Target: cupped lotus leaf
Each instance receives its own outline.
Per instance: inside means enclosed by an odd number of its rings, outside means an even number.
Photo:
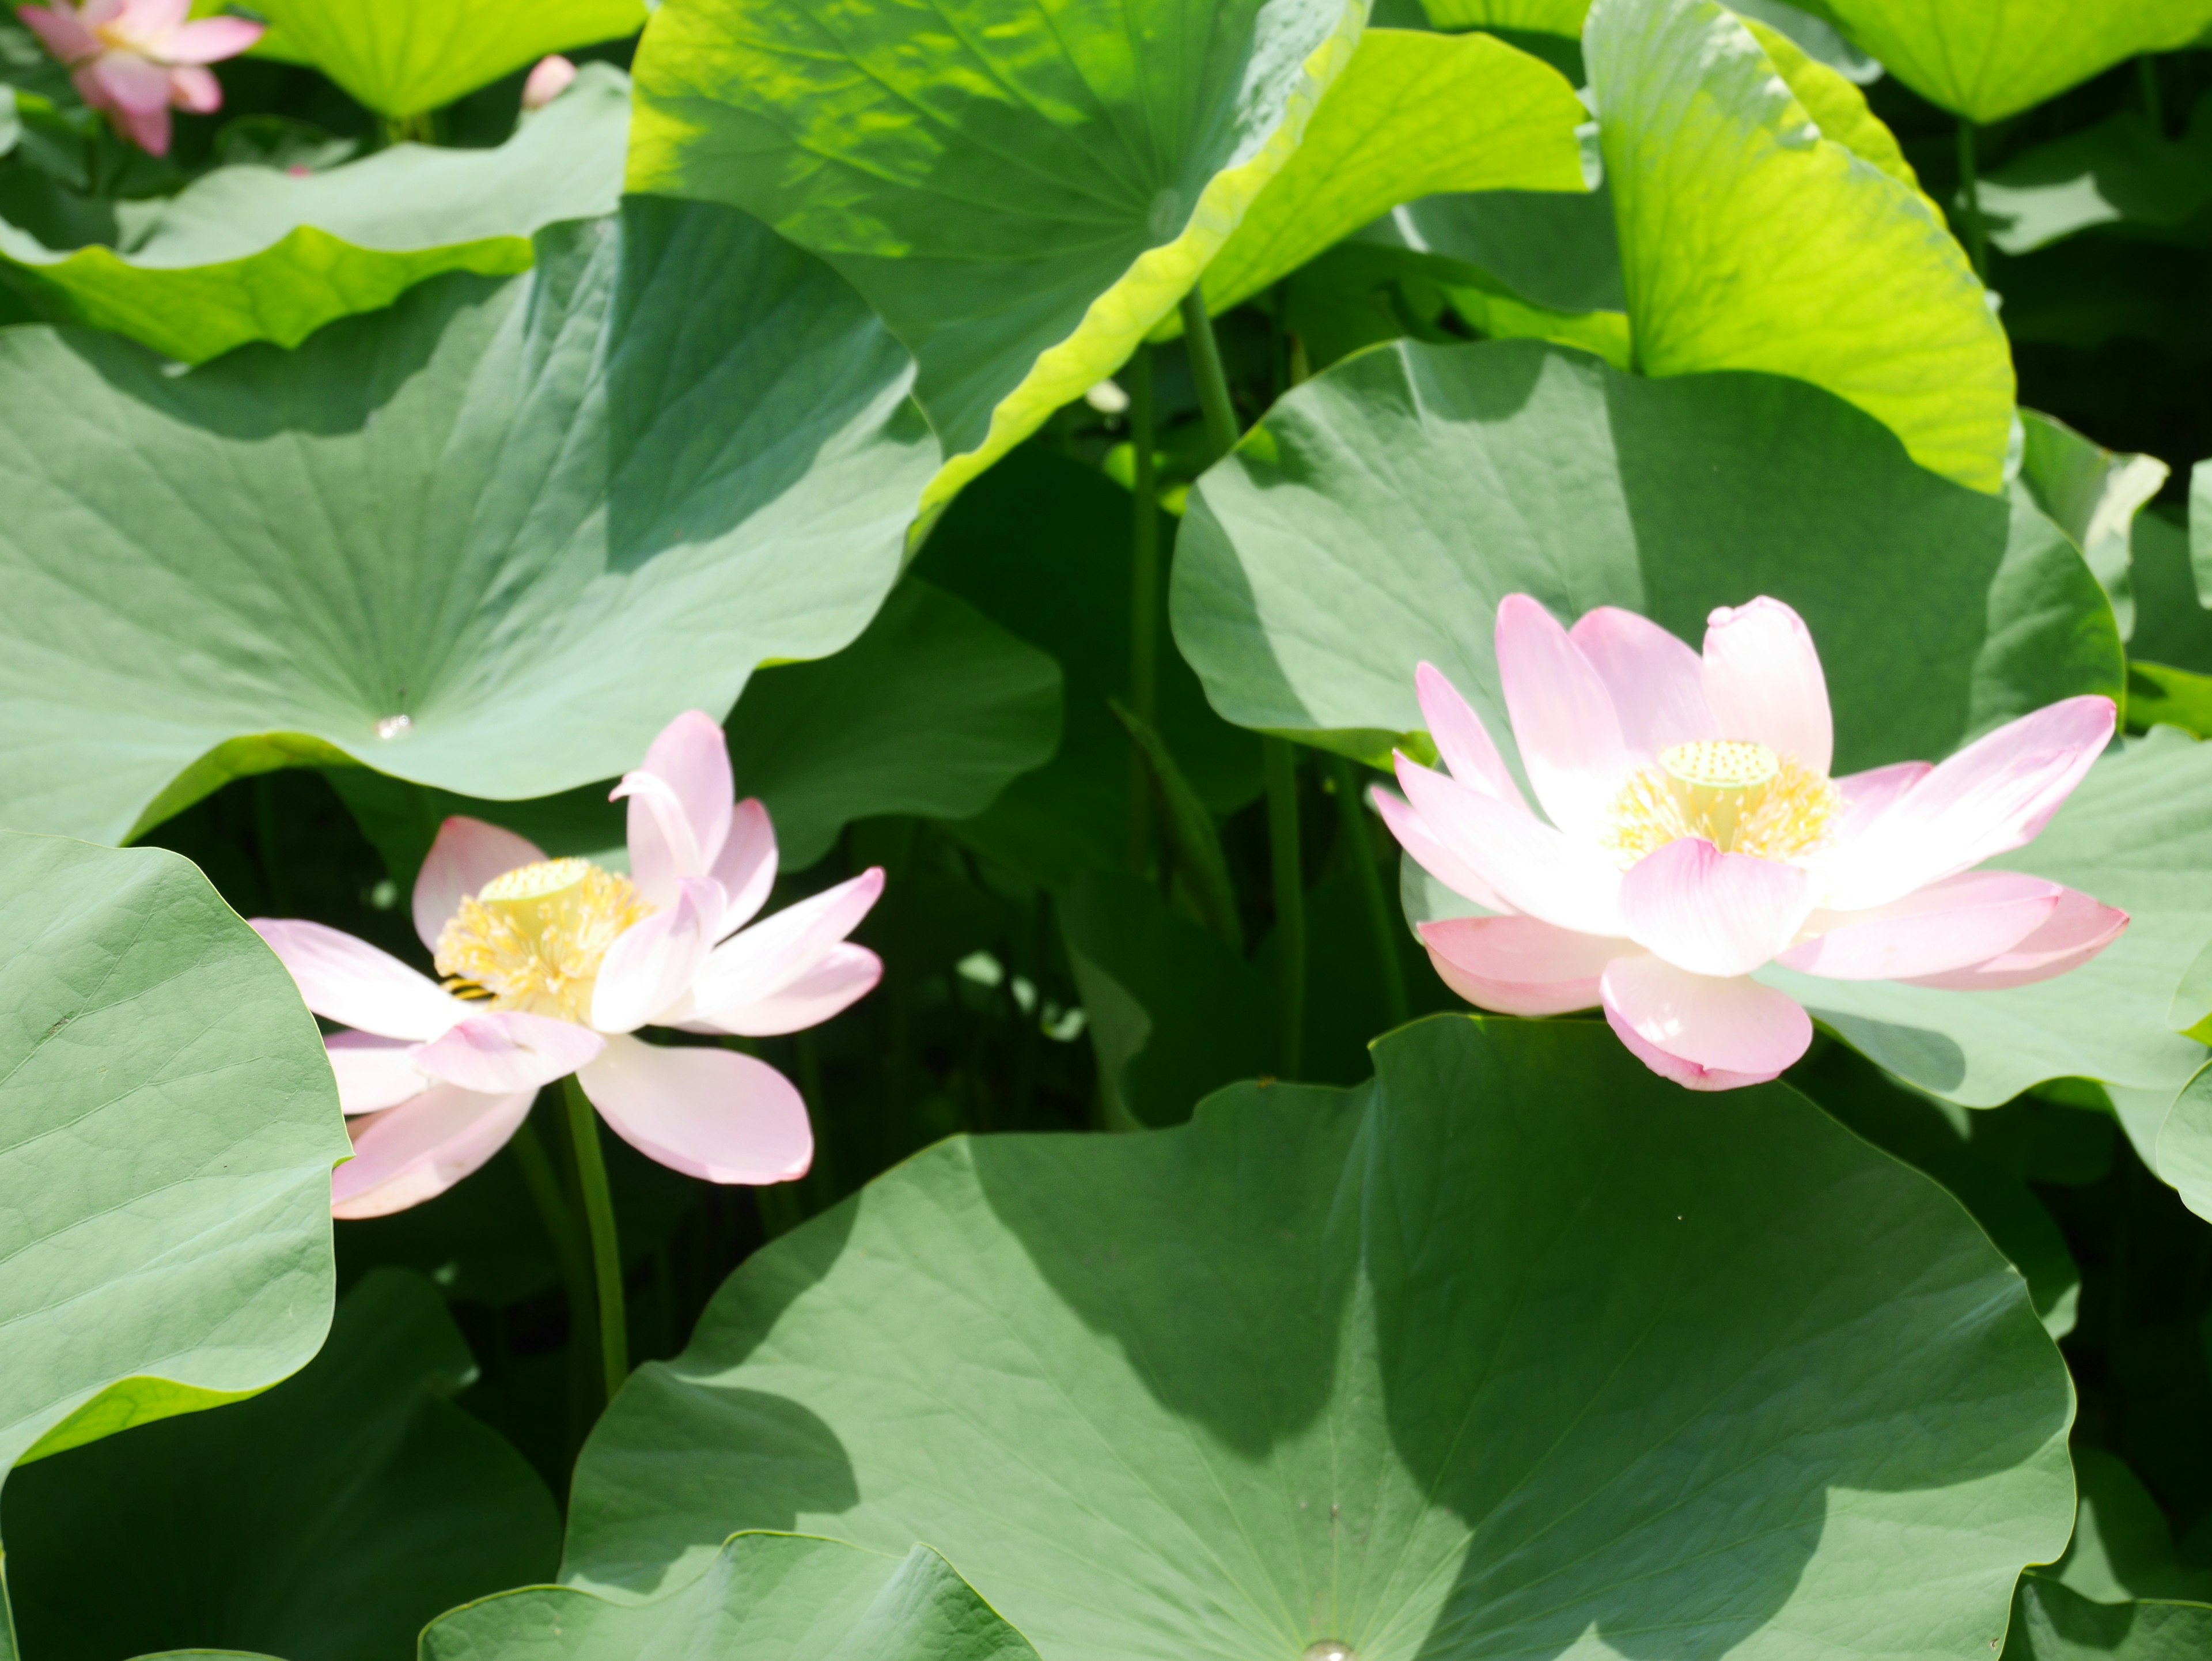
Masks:
[[[2062,1560],[2041,1572],[2091,1601],[2111,1604],[2145,1598],[2204,1602],[2212,1591],[2212,1572],[2180,1561],[2169,1524],[2159,1503],[2125,1462],[2103,1448],[2078,1445],[2071,1451],[2079,1494],[2075,1533]]]
[[[2024,409],[2021,412],[2024,441],[2020,478],[2038,505],[2081,548],[2092,570],[2110,596],[2124,641],[2132,636],[2136,615],[2130,569],[2131,534],[2139,511],[2160,490],[2171,470],[2155,456],[2112,452],[2053,417]]]
[[[902,1557],[866,1550],[830,1539],[750,1531],[730,1538],[702,1575],[665,1597],[642,1603],[618,1601],[580,1589],[548,1585],[506,1592],[447,1614],[424,1630],[418,1654],[423,1661],[672,1661],[704,1654],[731,1661],[1036,1661],[1036,1652],[931,1548],[917,1543]]]
[[[248,1403],[162,1424],[29,1468],[9,1486],[6,1510],[9,1587],[23,1653],[52,1661],[100,1661],[171,1647],[258,1652],[296,1661],[377,1661],[407,1653],[423,1622],[459,1602],[550,1574],[558,1556],[559,1514],[541,1478],[500,1434],[447,1399],[474,1381],[477,1366],[436,1287],[410,1271],[380,1268],[364,1276],[339,1304],[327,1346],[297,1375]],[[117,1543],[130,1542],[131,1573],[117,1575]]]
[[[318,1031],[282,966],[187,861],[165,851],[105,849],[63,838],[0,833],[0,1319],[11,1335],[0,1381],[0,1469],[154,1420],[252,1396],[300,1367],[323,1341],[333,1293],[328,1172],[349,1153]]]
[[[2178,1189],[2185,1203],[2200,1216],[2212,1221],[2212,1066],[2197,1072],[2179,1092],[2156,1136],[2154,1156],[2158,1173]],[[2205,1060],[2202,1046],[2196,1048],[2196,1059]]]
[[[670,0],[655,12],[638,53],[629,188],[736,204],[831,262],[866,295],[919,360],[916,391],[951,458],[928,490],[931,504],[945,501],[1060,408],[1112,373],[1188,290],[1296,148],[1316,106],[1352,57],[1367,11],[1364,0],[1083,0],[1071,7],[1013,9],[986,0],[922,7],[896,0],[807,0],[764,8],[746,0]]]
[[[891,584],[933,447],[908,396],[909,358],[835,275],[742,216],[714,205],[634,201],[617,217],[543,231],[534,271],[503,283],[453,275],[419,286],[387,313],[341,320],[291,354],[258,345],[179,375],[132,344],[82,331],[18,328],[0,336],[0,478],[11,507],[0,535],[0,696],[11,712],[0,746],[0,798],[13,824],[116,839],[185,804],[169,784],[234,739],[253,739],[247,763],[300,753],[357,759],[400,777],[477,797],[535,797],[625,771],[676,711],[727,712],[757,663],[826,655],[858,635]],[[199,767],[191,782],[211,789],[220,770]]]
[[[270,26],[255,53],[318,69],[359,101],[387,118],[404,119],[441,107],[544,55],[635,33],[646,21],[647,0],[531,0],[525,6],[501,0],[255,0],[250,9]]]
[[[2120,696],[2123,666],[2109,605],[2075,549],[2029,503],[1987,497],[1914,467],[1892,434],[1838,399],[1784,377],[1732,374],[1658,380],[1622,374],[1580,353],[1532,342],[1449,346],[1402,344],[1352,357],[1291,392],[1194,490],[1181,535],[1171,599],[1176,639],[1221,715],[1242,726],[1294,734],[1387,764],[1391,736],[1421,726],[1413,671],[1425,659],[1445,671],[1500,733],[1508,729],[1491,640],[1498,600],[1530,593],[1565,620],[1605,603],[1641,611],[1694,643],[1711,608],[1771,593],[1805,615],[1824,660],[1835,715],[1838,770],[1942,755],[2005,721],[2077,692]]]
[[[1656,377],[1724,369],[1756,369],[1809,380],[1863,408],[1892,428],[1921,465],[1983,491],[1999,490],[2012,426],[2014,379],[2008,344],[1980,283],[1933,205],[1875,151],[1861,94],[1839,76],[1802,55],[1785,71],[1745,24],[1711,0],[1597,0],[1583,36],[1609,184],[1613,196],[1638,368]]]
[[[337,316],[386,307],[414,283],[449,271],[506,276],[530,266],[532,233],[557,221],[605,216],[618,207],[629,105],[628,78],[610,65],[587,65],[568,92],[496,149],[469,150],[404,144],[303,178],[267,166],[227,167],[201,177],[176,197],[114,204],[114,243],[51,249],[28,231],[0,222],[0,252],[22,281],[66,317],[127,335],[170,357],[197,363],[255,339],[294,346]]]
[[[2201,1603],[2145,1600],[2109,1605],[2087,1599],[2042,1573],[2022,1575],[2002,1661],[2194,1661],[2212,1652],[2212,1606]]]
[[[592,1433],[575,1476],[566,1576],[590,1587],[672,1588],[702,1573],[732,1528],[795,1526],[889,1552],[927,1538],[1050,1661],[1285,1661],[1334,1642],[1365,1661],[1557,1654],[1602,1643],[1628,1653],[1663,1628],[1667,1654],[1754,1660],[1817,1652],[1966,1656],[2000,1641],[2018,1566],[2057,1555],[2071,1520],[2069,1380],[2016,1276],[1952,1199],[1781,1086],[1695,1098],[1651,1076],[1599,1025],[1437,1017],[1377,1042],[1376,1081],[1354,1090],[1246,1085],[1211,1098],[1187,1128],[1122,1136],[957,1138],[917,1156],[741,1266],[709,1306],[683,1356],[641,1369]]]
[[[2027,109],[2132,56],[2187,47],[2212,27],[2212,0],[2128,0],[2123,4],[2085,4],[2071,0],[1825,0],[1825,8],[1854,40],[1913,90],[1945,108],[1976,122],[1990,123]]]

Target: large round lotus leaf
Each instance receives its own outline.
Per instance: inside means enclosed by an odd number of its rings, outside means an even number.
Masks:
[[[316,67],[362,103],[389,118],[404,118],[443,106],[546,54],[633,33],[646,21],[647,0],[255,0],[250,9],[270,25],[256,54]]]
[[[1925,98],[1972,120],[1988,124],[2025,110],[2134,55],[2185,48],[2212,27],[2212,0],[2124,0],[2124,3],[2087,4],[2075,0],[1824,0],[1825,10],[1892,73]]]
[[[384,307],[416,283],[451,270],[501,276],[529,268],[532,233],[557,221],[605,216],[618,206],[629,107],[628,78],[608,65],[586,65],[570,90],[498,149],[474,150],[402,144],[349,164],[297,178],[273,167],[228,167],[203,176],[175,197],[114,204],[113,243],[51,249],[27,229],[0,222],[0,258],[64,315],[127,335],[169,356],[197,363],[254,339],[293,346],[337,316]]]
[[[638,52],[629,188],[735,203],[836,265],[870,300],[919,359],[917,392],[951,457],[929,492],[938,502],[1120,364],[1188,289],[1298,143],[1316,103],[1351,58],[1366,14],[1364,0],[1078,0],[1066,6],[1010,9],[996,0],[949,0],[925,8],[898,0],[670,0],[655,12]]]
[[[1711,0],[1597,0],[1584,31],[1584,50],[1601,116],[1600,135],[1614,201],[1638,366],[1654,376],[1744,368],[1792,376],[1828,388],[1891,426],[1921,465],[1982,490],[1999,489],[2011,429],[2014,380],[2008,347],[1980,283],[1934,206],[1898,170],[1904,166],[1853,87],[1784,42],[1772,58],[1746,24]]]
[[[446,1399],[473,1381],[477,1369],[435,1286],[406,1270],[374,1269],[340,1302],[327,1345],[299,1374],[247,1403],[161,1425],[29,1468],[6,1496],[7,1579],[23,1653],[43,1661],[106,1661],[164,1648],[256,1651],[295,1661],[385,1661],[406,1655],[423,1622],[461,1601],[548,1576],[558,1558],[559,1514],[542,1480],[498,1433]]]
[[[1696,1098],[1656,1080],[1600,1025],[1439,1017],[1378,1041],[1376,1082],[1354,1091],[1248,1085],[1212,1098],[1188,1128],[1121,1136],[959,1138],[924,1153],[741,1266],[702,1317],[690,1349],[635,1377],[587,1444],[574,1487],[567,1576],[591,1585],[672,1586],[702,1572],[730,1529],[796,1526],[889,1552],[927,1539],[1050,1661],[1290,1661],[1334,1640],[1364,1661],[1433,1661],[1589,1649],[1758,1661],[1814,1653],[1968,1656],[2000,1640],[2018,1567],[2057,1555],[2071,1520],[2069,1380],[2016,1276],[1952,1199],[1781,1086]]]
[[[634,201],[618,216],[542,232],[536,270],[504,283],[455,275],[420,286],[389,312],[338,322],[292,354],[256,345],[179,376],[132,344],[84,332],[19,329],[0,335],[0,483],[10,506],[0,531],[0,697],[11,712],[0,743],[0,809],[15,825],[119,839],[236,775],[301,760],[357,759],[402,777],[479,797],[535,797],[623,772],[678,710],[727,711],[757,663],[831,653],[859,634],[896,576],[906,528],[936,453],[908,397],[907,355],[834,275],[742,216],[713,205]]]
[[[2021,1580],[2002,1661],[2199,1661],[2212,1652],[2212,1604],[2148,1600],[2109,1604],[2090,1601],[2043,1574],[2027,1574]]]
[[[1582,354],[1527,341],[1440,347],[1407,344],[1351,358],[1291,392],[1192,492],[1172,582],[1175,634],[1218,711],[1239,725],[1316,739],[1385,764],[1394,736],[1420,726],[1413,670],[1425,658],[1445,671],[1501,733],[1507,729],[1492,643],[1497,602],[1528,592],[1566,619],[1603,603],[1638,610],[1694,642],[1711,608],[1771,593],[1806,616],[1822,655],[1835,711],[1838,770],[1942,754],[2002,721],[2077,692],[2119,697],[2123,664],[2108,604],[2075,549],[2023,499],[1992,499],[1915,468],[1890,433],[1837,399],[1782,377],[1730,374],[1657,381],[1620,374]]]
[[[0,1322],[10,1335],[0,1380],[0,1469],[142,1423],[253,1394],[295,1370],[313,1354],[327,1327],[334,1280],[328,1205],[330,1168],[349,1152],[316,1027],[281,965],[186,860],[161,850],[108,850],[64,839],[0,832]]]
[[[2198,1072],[2179,1095],[2158,1134],[2154,1156],[2159,1173],[2177,1188],[2185,1203],[2198,1214],[2212,1221],[2212,1068]],[[2201,1047],[2195,1051],[2195,1059],[2205,1060]]]
[[[902,1558],[806,1536],[752,1532],[730,1538],[700,1577],[666,1597],[642,1603],[618,1602],[571,1587],[534,1587],[496,1596],[445,1615],[423,1631],[419,1654],[430,1661],[679,1661],[706,1654],[727,1661],[1036,1661],[1036,1652],[928,1546],[916,1543]]]

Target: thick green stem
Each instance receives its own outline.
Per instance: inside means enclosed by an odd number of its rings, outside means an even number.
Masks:
[[[597,1114],[573,1074],[563,1082],[567,1112],[590,1245],[598,1306],[601,1360],[606,1397],[611,1402],[629,1375],[625,1300],[617,1221],[600,1141]]]
[[[1160,611],[1160,570],[1152,348],[1141,344],[1128,366],[1131,436],[1134,462],[1133,554],[1130,627],[1130,704],[1149,724],[1156,718],[1158,615]],[[1133,743],[1129,764],[1128,854],[1132,869],[1141,875],[1149,863],[1151,836],[1150,786],[1143,757]]]
[[[1961,117],[1958,127],[1958,151],[1960,183],[1960,216],[1964,222],[1966,244],[1976,275],[1986,283],[1988,265],[1985,231],[1979,204],[1977,150],[1978,131],[1971,120]]]
[[[1200,289],[1194,288],[1182,299],[1181,308],[1188,353],[1213,459],[1226,453],[1235,444],[1240,433],[1219,351]]]
[[[1262,740],[1274,904],[1278,982],[1279,1076],[1295,1079],[1300,1071],[1306,983],[1306,940],[1295,751],[1288,740],[1267,735]]]
[[[585,1335],[593,1322],[596,1307],[587,1248],[575,1225],[574,1212],[560,1174],[532,1123],[526,1118],[509,1143],[554,1254],[568,1305],[570,1337],[568,1446],[572,1453],[580,1447],[597,1413],[596,1388],[586,1355]]]
[[[1374,939],[1388,1025],[1395,1029],[1408,1019],[1408,1007],[1399,946],[1400,922],[1386,893],[1382,872],[1376,858],[1356,769],[1342,757],[1331,757],[1330,763],[1349,857],[1358,878]]]

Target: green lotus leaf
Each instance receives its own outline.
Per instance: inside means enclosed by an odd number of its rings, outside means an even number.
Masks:
[[[1064,405],[1111,374],[1191,287],[1297,146],[1316,104],[1352,58],[1367,10],[1363,0],[1085,0],[1070,9],[1009,11],[986,0],[951,0],[927,9],[890,0],[809,0],[764,9],[744,0],[670,0],[654,13],[637,56],[629,188],[736,204],[835,265],[866,296],[918,358],[916,391],[950,456],[927,501],[941,503]]]
[[[2178,1189],[2185,1203],[2197,1214],[2212,1221],[2212,1067],[2197,1072],[2182,1089],[2154,1136],[2154,1168]],[[2202,959],[2191,965],[2191,976],[2198,983],[2194,989],[2185,983],[2184,994],[2193,991],[2201,1001],[2204,966]],[[2195,1049],[2195,1059],[2204,1060],[2202,1046]]]
[[[2142,1601],[2106,1605],[2088,1600],[2043,1573],[2029,1573],[2021,1577],[2002,1661],[2193,1661],[2212,1651],[2212,1605],[2200,1603]]]
[[[35,327],[0,333],[0,474],[11,508],[0,534],[0,696],[11,712],[0,746],[0,798],[13,824],[120,839],[237,775],[299,761],[362,762],[412,782],[485,798],[537,797],[624,771],[675,710],[727,711],[757,663],[826,655],[858,635],[891,584],[933,447],[908,398],[908,357],[835,276],[743,216],[712,205],[633,201],[618,217],[543,231],[535,270],[504,283],[453,275],[421,285],[386,313],[339,321],[292,354],[255,345],[183,375],[112,336]]]
[[[1431,197],[1401,208],[1390,216],[1390,228],[1407,246],[1480,269],[1533,303],[1564,312],[1626,311],[1626,300],[1609,189],[1602,187],[1585,197],[1505,191]]]
[[[2130,579],[2131,537],[2138,512],[2160,490],[2171,470],[2154,455],[2114,453],[2053,417],[2023,409],[2021,415],[2024,439],[2021,478],[2039,507],[2074,540],[2108,594],[2124,640],[2132,637],[2136,611]]]
[[[661,1661],[706,1653],[729,1661],[1036,1661],[1036,1652],[930,1548],[917,1543],[902,1558],[805,1536],[751,1532],[730,1538],[702,1574],[668,1597],[646,1603],[619,1602],[575,1588],[545,1586],[507,1592],[445,1615],[423,1631],[421,1661]]]
[[[2201,605],[2212,609],[2212,465],[2199,461],[2192,465],[2190,477],[2189,539],[2191,566]]]
[[[474,1380],[477,1367],[436,1287],[418,1275],[386,1268],[370,1271],[340,1301],[327,1345],[299,1374],[251,1402],[217,1413],[172,1421],[28,1468],[7,1494],[8,1579],[22,1652],[50,1661],[100,1661],[171,1647],[258,1652],[295,1661],[378,1661],[407,1654],[422,1623],[457,1603],[549,1574],[557,1561],[560,1516],[543,1481],[500,1434],[447,1399]],[[116,1547],[128,1541],[131,1572],[118,1576]]]
[[[1577,37],[1591,0],[1419,0],[1431,22],[1438,29],[1504,29]]]
[[[404,119],[446,106],[546,54],[635,33],[646,21],[647,0],[534,0],[519,6],[507,0],[253,0],[251,9],[270,25],[255,54],[317,68],[361,103],[390,119]]]
[[[161,850],[109,850],[62,838],[0,833],[0,1117],[8,1128],[0,1160],[0,1316],[13,1334],[0,1383],[0,1469],[147,1421],[237,1399],[267,1388],[312,1356],[326,1328],[334,1280],[328,1212],[329,1170],[349,1153],[318,1032],[281,965],[186,860]]]
[[[1961,1656],[1999,1640],[2019,1565],[2057,1555],[2070,1523],[2068,1378],[2017,1278],[1954,1202],[1780,1086],[1696,1099],[1656,1080],[1598,1025],[1438,1017],[1377,1042],[1376,1081],[1355,1090],[1248,1085],[1211,1098],[1187,1128],[1122,1136],[958,1138],[925,1152],[742,1265],[710,1305],[683,1356],[641,1369],[596,1429],[576,1472],[566,1574],[588,1588],[673,1588],[703,1572],[729,1529],[769,1525],[826,1531],[876,1550],[925,1537],[1048,1658],[1194,1657],[1281,1661],[1334,1640],[1365,1661],[1554,1653],[1664,1628],[1668,1652],[1765,1659],[1828,1647]]]
[[[1869,411],[1893,429],[1921,465],[1985,492],[2000,489],[2012,423],[2014,381],[2008,344],[1979,283],[1932,204],[1879,153],[1857,89],[1800,52],[1794,65],[1769,54],[1749,27],[1711,0],[1597,0],[1583,38],[1617,221],[1638,368],[1654,376],[1753,368],[1814,382]]]
[[[253,339],[294,346],[336,317],[383,307],[422,279],[454,270],[497,277],[528,269],[534,232],[557,221],[605,216],[618,206],[629,100],[627,77],[608,65],[587,64],[568,92],[495,150],[452,149],[404,144],[302,178],[268,167],[227,167],[201,177],[176,197],[114,203],[112,241],[51,248],[30,230],[0,222],[0,257],[61,315],[127,335],[173,358],[198,363]]]
[[[2121,1458],[2098,1447],[2076,1445],[2072,1451],[2079,1494],[2075,1532],[2063,1559],[2042,1572],[2082,1597],[2112,1605],[2143,1598],[2205,1602],[2212,1590],[2212,1574],[2180,1561],[2169,1524],[2156,1499]]]
[[[2170,142],[2135,110],[2119,112],[2093,126],[2023,152],[1979,180],[1977,199],[1991,244],[2007,254],[2024,254],[2087,229],[2108,224],[2142,232],[2191,230],[2212,202],[2212,99],[2198,100],[2184,138]]]
[[[1824,0],[1826,9],[1856,42],[1913,90],[1947,109],[1976,122],[1989,124],[2031,107],[2132,56],[2186,47],[2212,26],[2212,0],[2130,0],[2124,5],[2081,5],[2075,0]]]

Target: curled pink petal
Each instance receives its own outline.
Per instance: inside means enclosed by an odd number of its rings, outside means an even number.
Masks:
[[[444,820],[417,875],[412,895],[412,918],[418,937],[434,952],[446,922],[453,916],[463,899],[474,897],[485,885],[509,871],[544,861],[546,855],[533,843],[514,832],[477,818],[455,815]]]
[[[691,710],[675,717],[654,739],[640,767],[623,777],[612,799],[629,798],[629,841],[632,879],[641,894],[655,906],[673,903],[677,879],[709,874],[729,833],[734,806],[734,792],[725,736],[720,725],[702,711]]]
[[[1704,688],[1704,666],[1696,650],[1640,614],[1603,605],[1584,614],[1568,633],[1610,693],[1626,744],[1643,761],[1653,761],[1662,750],[1681,743],[1725,738],[1707,703]]]
[[[1400,757],[1396,776],[1414,811],[1456,859],[1469,867],[1513,910],[1570,930],[1614,936],[1624,933],[1619,912],[1620,872],[1597,849],[1577,843],[1525,812]]]
[[[194,113],[210,113],[222,108],[222,98],[221,83],[209,70],[187,64],[169,69],[169,102],[173,107]]]
[[[410,1052],[416,1047],[412,1041],[349,1030],[326,1034],[324,1043],[336,1077],[342,1111],[349,1116],[382,1110],[408,1101],[432,1086],[434,1081],[415,1067]]]
[[[65,0],[60,0],[55,7],[24,6],[16,12],[19,19],[33,31],[48,52],[65,64],[74,65],[100,55],[104,44]]]
[[[612,1129],[641,1152],[670,1168],[714,1183],[760,1184],[796,1179],[811,1166],[814,1143],[804,1103],[795,1087],[775,1069],[751,1056],[718,1048],[662,1048],[623,1034],[610,1037],[603,1055],[578,1075],[583,1090]]]
[[[1825,677],[1809,630],[1792,607],[1762,596],[1741,607],[1717,607],[1711,615],[1704,647],[1703,681],[1706,700],[1723,738],[1759,742],[1810,770],[1826,775],[1832,764],[1832,722]]]
[[[467,1006],[389,954],[339,930],[299,920],[251,919],[250,924],[272,948],[294,979],[309,1010],[337,1023],[386,1037],[421,1041],[438,1037],[469,1013]]]
[[[1619,907],[1627,936],[1667,961],[1695,975],[1725,977],[1745,975],[1771,959],[1795,936],[1814,904],[1810,873],[1790,864],[1722,851],[1701,837],[1683,837],[1646,854],[1620,880]]]
[[[770,894],[778,872],[778,849],[769,815],[761,801],[750,798],[736,804],[727,837],[712,864],[711,875],[722,887],[726,899],[721,928],[725,934],[750,922]]]
[[[1443,920],[1420,924],[1419,933],[1439,976],[1455,993],[1477,1007],[1510,1015],[1548,1016],[1594,1007],[1600,1001],[1600,977],[1611,958],[1635,949],[1626,940],[1574,933],[1522,916]]]
[[[265,26],[243,18],[229,16],[216,16],[186,23],[169,33],[161,43],[160,58],[172,65],[204,65],[238,56],[256,45],[265,32]]]
[[[2060,977],[2091,960],[2118,938],[2130,922],[2127,913],[2072,889],[2064,889],[2049,918],[2040,927],[2012,946],[1980,963],[1945,972],[1912,977],[1910,983],[1947,990],[1996,991]]]
[[[659,906],[673,904],[681,876],[703,874],[711,862],[698,844],[696,833],[673,786],[658,776],[641,770],[624,775],[611,794],[611,800],[629,800],[627,843],[633,883],[647,903]]]
[[[1610,694],[1594,667],[1567,634],[1540,604],[1526,594],[1513,594],[1500,602],[1494,631],[1502,686],[1522,766],[1535,794],[1553,824],[1578,840],[1594,843],[1600,836],[1633,764]]]
[[[1717,1090],[1763,1082],[1774,1078],[1802,1056],[1811,1041],[1812,1025],[1805,1011],[1786,995],[1744,977],[1710,977],[1690,973],[1648,953],[1619,957],[1608,964],[1601,979],[1602,1004],[1608,1023],[1633,1052],[1655,1071],[1692,1089]]]
[[[531,1110],[534,1092],[489,1097],[442,1084],[399,1106],[348,1122],[355,1155],[332,1171],[332,1214],[343,1220],[388,1215],[434,1198],[483,1165],[512,1137]]]
[[[1382,819],[1404,850],[1425,871],[1457,894],[1492,911],[1510,910],[1487,881],[1450,850],[1447,844],[1402,798],[1378,786],[1371,789],[1369,796]],[[1416,765],[1401,754],[1398,760],[1401,766]]]
[[[1417,666],[1415,678],[1417,695],[1431,740],[1453,777],[1509,803],[1523,806],[1523,799],[1502,757],[1480,717],[1443,674],[1425,660]]]
[[[872,990],[880,981],[884,965],[876,953],[855,944],[838,943],[811,969],[774,995],[749,1004],[717,1011],[712,1021],[698,1019],[685,1023],[687,1031],[722,1032],[745,1037],[778,1036],[805,1030],[833,1018]]]
[[[817,965],[866,915],[884,890],[884,874],[881,867],[872,867],[860,875],[793,905],[735,934],[716,947],[692,984],[690,997],[665,1017],[671,1023],[696,1019],[720,1025],[725,1015],[780,994]]]
[[[487,1012],[468,1017],[436,1040],[416,1046],[411,1053],[414,1066],[446,1083],[480,1093],[495,1094],[535,1090],[575,1072],[599,1055],[605,1041],[589,1028],[553,1018],[511,1010]]]
[[[542,58],[530,72],[525,82],[520,98],[521,108],[535,112],[548,106],[574,82],[578,72],[575,64],[564,56],[556,53]]]
[[[592,1023],[601,1032],[628,1032],[660,1016],[688,992],[721,934],[725,900],[720,885],[708,877],[680,878],[675,904],[627,928],[615,940],[602,960],[593,993]]]
[[[1846,980],[1902,979],[1947,972],[1985,961],[2020,944],[2050,919],[2067,890],[2043,879],[2009,872],[1978,871],[1963,873],[1871,910],[1849,913],[1815,912],[1805,926],[1817,935],[1781,953],[1777,960],[1786,967],[1830,978]]]

